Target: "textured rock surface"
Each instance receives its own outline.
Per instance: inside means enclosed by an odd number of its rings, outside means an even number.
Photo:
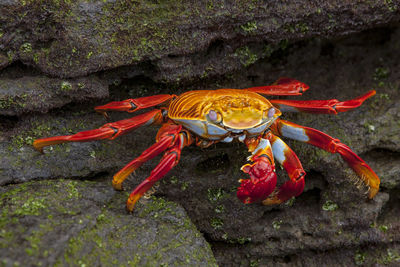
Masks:
[[[98,78],[93,76],[87,78],[62,80],[57,78],[49,78],[41,76],[23,76],[19,78],[14,77],[15,73],[11,72],[12,78],[8,78],[0,79],[0,115],[14,116],[22,113],[37,112],[46,112],[50,109],[64,106],[74,101],[78,102],[89,101],[92,99],[108,97],[108,89],[106,85],[100,82]]]
[[[42,181],[2,187],[0,202],[1,212],[0,217],[1,235],[0,246],[1,264],[5,266],[30,265],[41,266],[110,266],[114,265],[125,266],[161,265],[176,266],[181,265],[210,266],[215,265],[215,260],[208,245],[181,207],[174,203],[158,198],[150,199],[135,215],[127,214],[119,202],[125,198],[127,194],[117,194],[103,181],[90,181],[60,180],[53,181]]]
[[[85,264],[79,258],[95,264],[119,263],[125,265],[135,263],[152,265],[161,255],[167,264],[184,265],[188,254],[193,265],[202,259],[213,265],[213,256],[203,238],[193,228],[180,206],[163,200],[179,203],[210,245],[218,264],[252,266],[337,266],[339,257],[344,265],[400,264],[400,198],[400,54],[399,1],[371,1],[354,4],[335,1],[324,1],[315,6],[301,1],[260,3],[256,1],[233,5],[227,2],[206,1],[183,4],[147,2],[129,6],[123,1],[45,1],[3,1],[0,5],[0,156],[1,213],[0,258],[10,265],[17,258],[21,265],[34,259],[44,264]],[[124,212],[126,194],[112,191],[108,181],[115,172],[154,142],[157,128],[144,128],[112,141],[69,144],[46,148],[43,155],[33,150],[31,144],[35,138],[56,135],[63,135],[101,126],[107,121],[92,110],[94,106],[110,101],[161,93],[178,93],[194,89],[239,88],[268,84],[282,76],[293,77],[309,84],[311,88],[301,99],[350,99],[374,88],[378,94],[356,110],[335,116],[306,114],[284,114],[285,119],[321,130],[340,139],[368,162],[382,179],[381,190],[374,200],[368,201],[364,195],[366,188],[355,184],[354,174],[339,157],[306,145],[288,141],[301,160],[307,172],[305,193],[290,203],[276,207],[242,204],[236,197],[237,180],[245,175],[239,170],[248,154],[243,144],[219,144],[204,150],[192,146],[184,150],[180,164],[159,184],[154,201],[141,200],[133,217]],[[157,159],[143,165],[124,185],[129,190],[144,179],[156,164]],[[111,114],[111,121],[126,118],[130,114]],[[160,250],[150,257],[147,249]],[[279,171],[281,183],[287,175]],[[61,195],[66,206],[59,205]],[[155,237],[153,229],[161,233]],[[89,245],[81,250],[82,243]],[[202,250],[201,255],[192,252]]]
[[[125,70],[130,77],[142,73],[154,80],[176,81],[180,79],[189,79],[209,74],[222,74],[253,63],[258,57],[270,54],[281,40],[296,40],[314,36],[331,36],[355,32],[398,20],[399,12],[399,1],[360,1],[356,3],[331,0],[305,5],[303,1],[296,0],[283,3],[279,1],[180,1],[43,1],[5,1],[0,4],[1,23],[0,35],[1,39],[0,48],[2,56],[0,66],[4,67],[19,60],[52,76],[70,77],[83,76],[93,72],[125,66],[129,66]],[[255,40],[258,44],[246,46]]]

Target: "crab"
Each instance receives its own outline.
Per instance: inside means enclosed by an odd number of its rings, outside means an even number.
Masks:
[[[273,205],[282,203],[301,194],[305,184],[305,172],[297,156],[281,137],[287,138],[307,143],[332,153],[338,153],[354,171],[362,182],[368,187],[368,196],[371,200],[378,193],[380,181],[378,177],[368,164],[353,152],[349,147],[338,140],[318,130],[293,123],[279,118],[283,112],[295,112],[335,114],[353,109],[359,106],[376,92],[372,90],[362,96],[348,101],[328,100],[309,100],[305,101],[276,99],[268,100],[263,95],[272,95],[283,96],[300,95],[309,89],[308,85],[290,78],[280,78],[273,85],[239,89],[198,90],[186,92],[180,95],[164,94],[112,102],[102,106],[95,107],[96,111],[106,116],[108,111],[117,111],[134,112],[152,107],[155,109],[127,119],[105,124],[97,129],[84,131],[71,135],[50,137],[34,140],[33,147],[43,153],[43,147],[68,142],[84,142],[103,139],[114,139],[141,126],[156,124],[162,125],[156,136],[156,142],[114,175],[112,185],[117,190],[123,190],[122,182],[145,162],[162,153],[164,153],[158,165],[151,171],[150,175],[133,190],[128,199],[126,206],[128,211],[133,211],[136,203],[152,186],[169,172],[179,162],[182,148],[194,144],[203,148],[219,142],[243,142],[252,154],[246,159],[250,162],[242,166],[241,170],[250,177],[241,180],[237,192],[237,197],[245,204],[259,202],[265,205]],[[276,189],[277,177],[275,169],[275,160],[287,171],[289,179]]]

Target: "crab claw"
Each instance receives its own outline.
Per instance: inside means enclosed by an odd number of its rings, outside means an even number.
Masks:
[[[266,157],[258,157],[254,164],[246,164],[242,166],[241,170],[244,172],[249,174],[250,179],[242,179],[239,181],[241,184],[238,188],[237,192],[237,196],[243,203],[247,204],[256,202],[260,202],[264,200],[274,191],[277,181],[277,177],[274,166],[270,162]]]

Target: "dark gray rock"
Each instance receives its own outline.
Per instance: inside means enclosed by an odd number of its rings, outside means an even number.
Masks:
[[[194,265],[199,266],[216,266],[210,247],[187,216],[185,211],[178,205],[160,198],[153,198],[146,201],[145,205],[139,205],[140,211],[134,214],[128,214],[120,204],[127,196],[127,194],[116,193],[109,185],[108,181],[81,181],[60,179],[55,181],[40,181],[2,187],[0,193],[0,205],[1,209],[0,220],[0,253],[2,266],[52,266],[56,265],[67,266],[110,266],[114,265],[153,266],[157,265],[180,266]]]
[[[334,36],[347,34],[399,21],[399,1],[363,1],[355,3],[330,0],[307,5],[302,1],[291,1],[283,3],[279,1],[184,1],[153,2],[149,1],[132,2],[128,1],[61,1],[8,1],[0,3],[0,50],[3,54],[0,66],[4,67],[16,61],[21,61],[36,68],[49,75],[64,78],[84,76],[94,72],[125,66],[134,66],[145,61],[153,71],[149,73],[144,66],[135,66],[154,80],[174,81],[191,79],[209,75],[220,75],[253,63],[258,59],[267,55],[279,47],[279,43],[318,36]]]
[[[50,78],[43,76],[24,76],[20,78],[8,78],[0,79],[0,115],[15,116],[23,113],[36,112],[40,112],[44,113],[53,108],[58,108],[66,105],[72,102],[77,102],[90,101],[94,99],[104,98],[108,96],[108,88],[107,84],[101,82],[98,78],[94,76],[76,79],[66,79]]]

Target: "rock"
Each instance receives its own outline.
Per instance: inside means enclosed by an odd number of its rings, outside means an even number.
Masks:
[[[279,1],[257,2],[242,1],[233,3],[210,1],[189,2],[171,1],[160,3],[153,2],[109,1],[38,2],[34,1],[23,2],[13,1],[2,2],[0,6],[0,51],[7,55],[8,64],[19,61],[32,66],[51,76],[66,78],[85,76],[91,73],[126,66],[135,66],[135,73],[141,72],[158,81],[167,81],[190,80],[204,76],[221,75],[251,65],[258,59],[266,56],[280,47],[278,43],[319,36],[335,36],[347,34],[399,21],[399,1],[382,2],[377,0],[353,3],[344,3],[331,0],[322,2],[317,5],[306,5],[301,1],[294,1],[283,3]],[[152,71],[148,71],[149,64]]]
[[[84,78],[74,79],[65,79],[51,78],[40,76],[34,77],[24,76],[20,78],[10,78],[0,79],[0,115],[12,116],[21,115],[22,113],[37,112],[45,113],[51,109],[61,107],[72,102],[78,102],[89,101],[95,99],[104,98],[108,96],[108,86],[100,81],[98,78],[93,76]]]
[[[139,206],[140,211],[130,214],[124,211],[124,207],[120,205],[126,198],[127,194],[114,191],[107,181],[84,181],[59,179],[12,185],[1,188],[0,203],[1,210],[0,225],[0,246],[1,264],[5,266],[23,265],[27,266],[36,265],[50,266],[57,265],[82,265],[91,266],[130,265],[151,266],[163,264],[177,266],[177,265],[216,266],[215,260],[209,246],[187,216],[185,211],[178,205],[160,198],[154,198],[144,201]]]
[[[73,143],[56,146],[45,149],[44,154],[40,153],[33,148],[32,144],[34,139],[48,136],[69,134],[87,129],[96,128],[108,122],[103,117],[92,110],[84,109],[84,112],[77,112],[63,116],[37,116],[29,117],[25,120],[20,122],[19,126],[14,127],[9,140],[0,143],[0,151],[4,156],[0,158],[0,185],[23,182],[34,180],[48,179],[56,177],[68,178],[73,177],[87,177],[106,172],[112,176],[112,171],[121,168],[136,156],[149,145],[153,142],[156,134],[155,129],[149,128],[144,128],[150,138],[144,142],[140,141],[133,135],[127,135],[114,141],[110,141],[82,143]]]

